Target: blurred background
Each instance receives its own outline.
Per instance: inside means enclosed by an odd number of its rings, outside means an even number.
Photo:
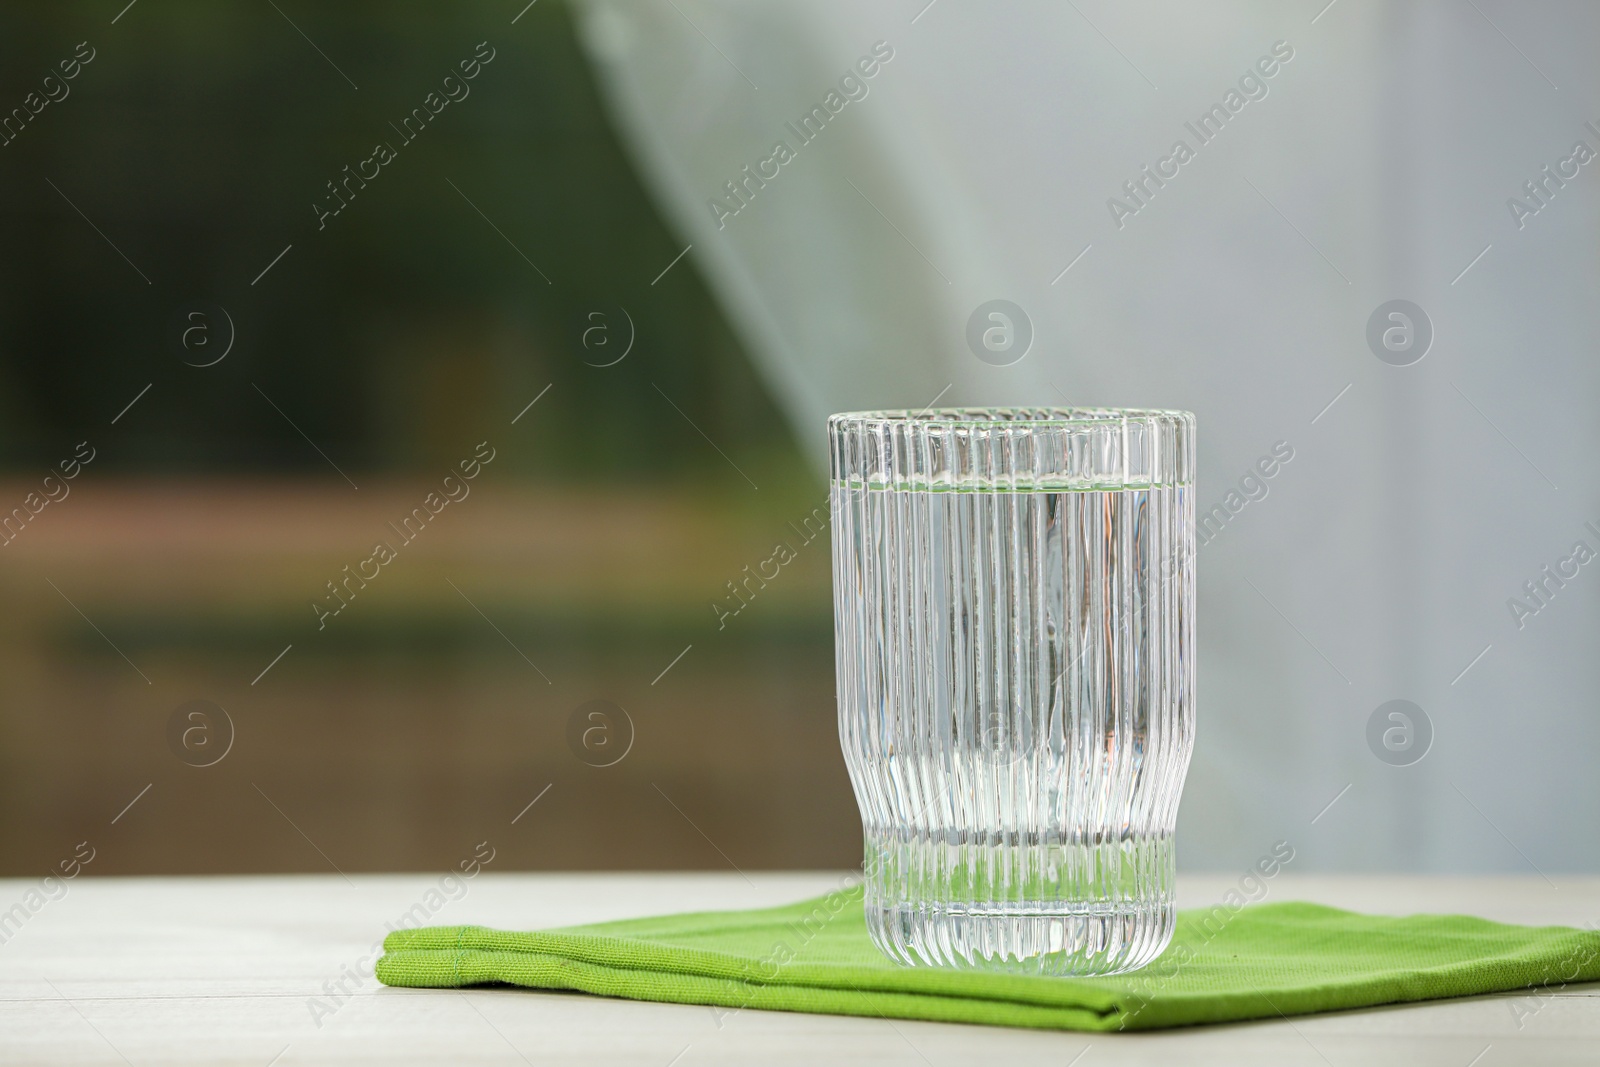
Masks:
[[[836,742],[823,428],[831,410],[987,403],[1154,405],[1199,413],[1200,728],[1178,833],[1185,868],[1240,870],[1287,839],[1304,869],[1564,872],[1600,868],[1597,716],[1600,520],[1595,153],[1600,152],[1600,12],[1574,1],[1523,9],[1501,2],[983,5],[964,0],[754,6],[715,1],[300,5],[114,2],[11,9],[0,18],[0,401],[0,874],[32,875],[93,840],[96,874],[421,869],[450,867],[489,840],[499,869],[844,867],[859,862],[859,823]],[[992,300],[1008,300],[1028,326],[1019,351],[979,351],[968,324]]]
[[[92,873],[451,869],[487,838],[504,868],[726,867],[719,846],[742,867],[850,865],[859,858],[858,822],[835,740],[827,531],[805,546],[795,531],[826,495],[679,239],[654,210],[603,111],[566,7],[544,0],[521,15],[492,4],[290,6],[139,3],[121,16],[93,4],[15,9],[0,16],[0,99],[19,104],[85,40],[94,56],[0,153],[0,500],[9,513],[85,440],[94,458],[0,549],[0,868],[14,876],[49,868],[86,837],[99,849]],[[746,610],[721,624],[713,606],[782,540],[800,551]],[[600,699],[627,714],[583,723],[634,741],[620,763],[567,743],[573,712]],[[339,206],[328,187],[368,161],[381,141],[397,155],[320,228],[314,205]],[[464,488],[408,544],[395,528],[454,472]],[[328,584],[346,581],[383,540],[397,551],[375,580],[345,585],[342,612]],[[173,712],[194,700],[223,708],[235,736],[223,759],[199,768],[224,749],[229,727],[213,710],[168,738]],[[409,143],[394,129],[432,95],[446,104]],[[483,442],[495,457],[468,482],[457,469]]]

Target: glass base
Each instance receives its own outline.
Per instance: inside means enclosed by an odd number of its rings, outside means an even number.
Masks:
[[[1176,910],[1172,904],[1089,903],[1083,904],[1014,902],[976,905],[961,902],[882,907],[869,902],[864,911],[872,940],[889,957],[907,965],[934,966],[1048,976],[1100,976],[1132,971],[1148,964],[1164,950],[1173,935]]]
[[[866,846],[864,910],[870,937],[888,957],[904,964],[1052,976],[1097,976],[1131,971],[1149,964],[1167,947],[1175,929],[1174,879],[1175,857],[1170,834],[1135,839],[1065,844],[1022,833],[1003,843],[950,843],[898,840],[868,832]]]

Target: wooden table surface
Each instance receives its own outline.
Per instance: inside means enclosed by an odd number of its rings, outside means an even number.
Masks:
[[[1461,1067],[1600,1062],[1600,985],[1575,986],[1534,999],[1507,995],[1152,1034],[1092,1035],[744,1010],[721,1020],[711,1009],[504,989],[459,991],[386,989],[370,978],[371,952],[384,927],[418,904],[435,909],[429,921],[527,929],[676,911],[767,906],[826,891],[843,883],[844,874],[484,874],[441,892],[439,875],[170,878],[78,878],[59,896],[0,929],[0,1063],[293,1065],[314,1063],[619,1064],[682,1067],[712,1063],[946,1064],[995,1063],[1090,1067],[1132,1063],[1327,1065],[1396,1063]],[[1600,920],[1600,878],[1466,878],[1297,876],[1286,872],[1272,883],[1272,900],[1305,899],[1376,913],[1464,912],[1509,922],[1583,925]],[[1190,875],[1179,880],[1181,906],[1217,901],[1236,879]],[[0,910],[25,900],[38,881],[0,880]]]

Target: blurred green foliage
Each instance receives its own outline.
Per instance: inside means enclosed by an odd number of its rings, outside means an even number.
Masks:
[[[284,415],[348,472],[424,472],[455,461],[483,439],[516,440],[503,465],[538,478],[623,480],[669,476],[744,485],[688,419],[748,471],[782,471],[808,482],[790,435],[698,275],[693,251],[652,286],[684,244],[661,223],[618,142],[574,36],[571,13],[556,0],[541,0],[511,24],[524,2],[439,4],[171,3],[99,3],[10,6],[0,13],[0,111],[20,105],[84,41],[95,56],[0,154],[0,464],[31,469],[82,438],[104,443],[97,469],[169,473],[278,471],[335,476]],[[175,341],[184,310],[198,302],[223,306],[237,327],[236,347],[219,365],[197,370]],[[483,43],[495,57],[410,145],[393,129]],[[314,205],[381,141],[396,145],[397,157],[321,230]],[[616,344],[626,339],[616,308],[625,307],[638,333],[629,357],[608,369],[586,365],[580,339],[593,311],[606,312]],[[154,388],[113,428],[109,421],[149,382]],[[513,429],[509,420],[548,384],[551,390]],[[288,245],[293,247],[257,283],[257,275]]]

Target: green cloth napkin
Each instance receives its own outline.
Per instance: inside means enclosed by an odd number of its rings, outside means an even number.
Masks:
[[[684,914],[520,934],[467,925],[399,930],[388,935],[376,976],[390,986],[451,987],[495,983],[676,1003],[1075,1030],[1148,1029],[1294,1015],[1600,979],[1600,933],[1565,927],[1521,927],[1455,915],[1371,916],[1308,903],[1285,903],[1181,912],[1174,940],[1162,956],[1141,971],[1109,978],[1063,979],[899,966],[885,959],[868,939],[859,888],[772,909]]]

